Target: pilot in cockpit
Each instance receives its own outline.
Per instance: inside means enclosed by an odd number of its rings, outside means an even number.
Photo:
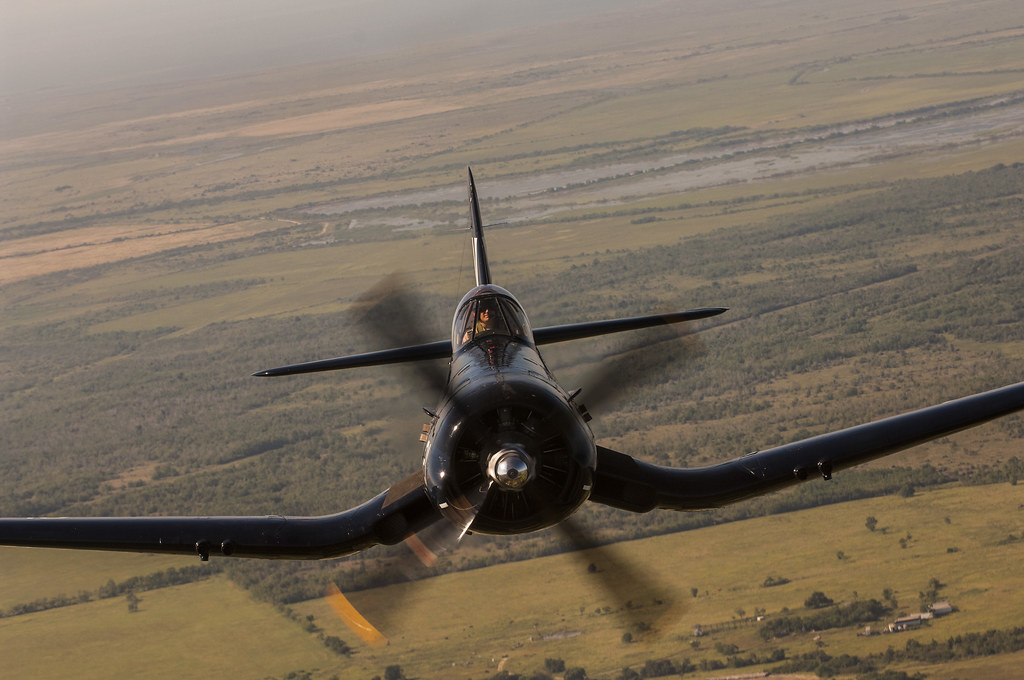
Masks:
[[[497,312],[494,308],[494,303],[490,301],[481,301],[477,313],[475,323],[467,327],[462,339],[463,344],[468,342],[475,337],[479,337],[496,332],[498,323],[498,316]]]
[[[481,302],[477,320],[474,329],[476,337],[494,332],[497,325],[497,314],[492,302]]]

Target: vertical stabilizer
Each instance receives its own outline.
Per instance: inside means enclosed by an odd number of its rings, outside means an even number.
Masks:
[[[472,240],[474,255],[474,267],[477,286],[492,284],[482,230],[482,223],[478,199],[472,172],[468,168],[468,190],[470,209],[470,218],[472,234]]]

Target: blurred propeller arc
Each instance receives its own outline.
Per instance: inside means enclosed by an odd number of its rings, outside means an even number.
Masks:
[[[423,568],[433,568],[440,557],[454,550],[467,534],[472,523],[480,509],[486,501],[491,485],[486,484],[452,501],[449,505],[452,510],[445,518],[405,538],[404,543],[409,552],[394,558],[389,567],[409,581],[417,581],[425,575]],[[388,638],[353,606],[335,583],[328,585],[327,601],[331,608],[352,631],[369,645],[376,647],[388,644]],[[374,618],[385,622],[389,617],[384,613]]]
[[[704,345],[689,323],[681,323],[654,327],[634,332],[631,337],[614,345],[601,356],[596,366],[585,372],[578,379],[578,384],[583,387],[581,399],[588,409],[596,411],[606,411],[612,408],[632,389],[650,382],[657,375],[664,374],[670,365],[676,367],[682,362],[691,361],[705,353]]]
[[[658,578],[624,554],[618,543],[602,543],[584,526],[578,513],[557,524],[555,530],[572,545],[572,554],[581,564],[585,563],[588,576],[593,577],[603,595],[620,615],[634,638],[656,637],[664,631],[664,626],[683,613],[682,601],[673,585]],[[587,410],[607,411],[616,404],[633,388],[643,385],[670,366],[701,356],[705,350],[703,344],[689,323],[667,324],[634,332],[629,338],[613,345],[598,361],[597,365],[581,375],[578,384],[582,385],[580,400]]]
[[[430,321],[422,312],[422,307],[411,293],[410,285],[404,275],[398,273],[387,276],[358,298],[352,309],[353,324],[363,328],[382,347],[393,348],[431,344],[437,338],[426,336],[426,330],[432,327]],[[434,396],[443,393],[447,380],[447,367],[438,360],[404,362],[399,364],[416,387]]]
[[[327,601],[331,608],[348,627],[361,639],[372,647],[380,647],[388,644],[389,640],[363,616],[356,609],[335,584],[331,582],[327,589]]]
[[[608,607],[619,617],[634,641],[659,637],[673,621],[683,613],[682,600],[674,584],[659,578],[639,564],[617,543],[601,544],[576,515],[556,525],[555,530],[572,545],[571,555],[588,579],[593,579],[603,600],[610,603]]]

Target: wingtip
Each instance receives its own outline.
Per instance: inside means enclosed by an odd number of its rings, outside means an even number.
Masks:
[[[288,367],[281,367],[279,368],[265,369],[252,373],[250,377],[273,377],[288,374]]]

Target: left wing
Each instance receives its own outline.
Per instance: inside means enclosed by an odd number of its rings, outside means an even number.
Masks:
[[[719,507],[787,487],[817,476],[829,479],[833,473],[1024,409],[1024,386],[1023,382],[889,418],[754,453],[719,464],[697,468],[671,468],[643,462],[621,453],[599,446],[596,473],[590,500],[634,512],[646,512],[656,508],[680,510],[699,510]]]
[[[205,561],[211,555],[274,559],[319,559],[349,555],[379,544],[394,544],[440,519],[441,515],[426,494],[422,472],[417,472],[362,505],[341,513],[317,517],[165,517],[143,518],[48,518],[0,519],[0,545],[182,554],[197,555]]]

